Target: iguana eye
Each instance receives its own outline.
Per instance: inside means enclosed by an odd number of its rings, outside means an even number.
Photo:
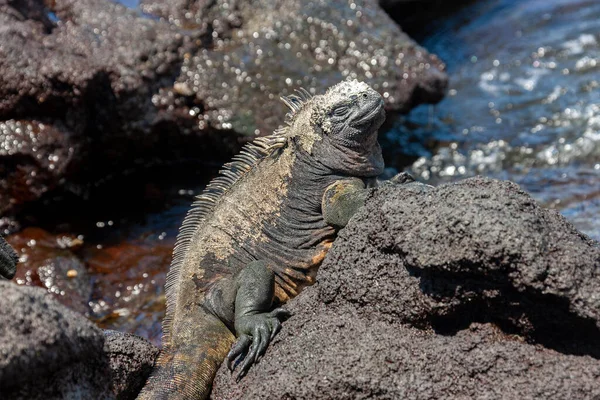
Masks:
[[[346,106],[342,106],[335,108],[332,113],[333,115],[337,117],[341,117],[346,115],[348,111],[348,107]]]

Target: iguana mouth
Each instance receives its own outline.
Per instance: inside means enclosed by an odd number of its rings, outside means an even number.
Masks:
[[[372,111],[367,112],[364,116],[355,121],[351,125],[354,127],[359,127],[369,122],[369,123],[376,119],[375,117],[378,115],[383,116],[384,108],[384,102],[382,98],[378,98],[375,107]]]

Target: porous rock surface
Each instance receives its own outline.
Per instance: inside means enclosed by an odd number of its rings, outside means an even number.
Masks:
[[[302,86],[319,93],[347,76],[364,80],[385,95],[388,110],[405,111],[420,103],[440,101],[448,84],[443,63],[410,40],[373,0],[300,2],[291,0],[242,2],[221,0],[215,1],[148,0],[136,11],[111,1],[79,0],[0,0],[0,216],[0,227],[12,224],[8,218],[30,204],[59,191],[84,197],[92,188],[131,169],[144,169],[149,164],[189,161],[206,162],[226,160],[256,133],[268,134],[284,122],[285,108],[278,98]]]
[[[341,233],[320,269],[317,283],[288,304],[293,314],[258,365],[238,385],[224,366],[219,372],[212,392],[212,399],[361,399],[499,398],[512,399],[591,399],[600,397],[599,325],[600,245],[579,232],[556,211],[543,209],[514,183],[474,178],[435,188],[417,183],[385,186],[375,191],[365,206]]]
[[[0,398],[8,400],[89,399],[107,400],[111,399],[134,400],[150,373],[159,352],[158,348],[139,336],[113,331],[103,331],[80,314],[64,306],[41,288],[24,286],[0,280]]]
[[[135,399],[143,386],[151,372],[159,352],[158,348],[143,338],[131,334],[110,330],[104,330],[105,344],[104,349],[110,360],[111,377],[113,394],[117,400],[124,400]]]
[[[0,279],[4,278],[8,279],[12,279],[16,271],[16,264],[18,260],[18,255],[12,247],[8,244],[4,238],[0,234]]]
[[[108,359],[103,350],[104,338],[101,330],[79,314],[64,307],[40,288],[21,286],[5,281],[0,281],[0,389],[3,399],[17,400],[76,399],[113,399],[110,389],[110,379]]]

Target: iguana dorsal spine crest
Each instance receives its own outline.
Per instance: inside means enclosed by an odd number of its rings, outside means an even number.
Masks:
[[[307,90],[300,88],[292,95],[281,97],[282,102],[291,110],[286,114],[285,124],[269,136],[260,137],[245,145],[237,155],[219,171],[219,175],[208,184],[201,194],[197,196],[186,216],[179,231],[174,249],[172,262],[166,278],[165,288],[166,296],[166,313],[163,323],[163,343],[168,346],[170,339],[170,331],[174,313],[181,267],[191,244],[192,237],[208,214],[213,210],[220,199],[246,174],[250,171],[262,160],[273,155],[288,144],[288,128],[305,105],[313,97]]]

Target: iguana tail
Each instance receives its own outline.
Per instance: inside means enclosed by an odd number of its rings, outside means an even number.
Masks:
[[[140,394],[137,400],[199,400],[208,399],[215,374],[225,358],[235,338],[231,331],[216,317],[199,307],[192,313],[187,313],[186,318],[179,321],[170,334],[169,342],[165,346],[159,357],[154,370],[147,383]]]

